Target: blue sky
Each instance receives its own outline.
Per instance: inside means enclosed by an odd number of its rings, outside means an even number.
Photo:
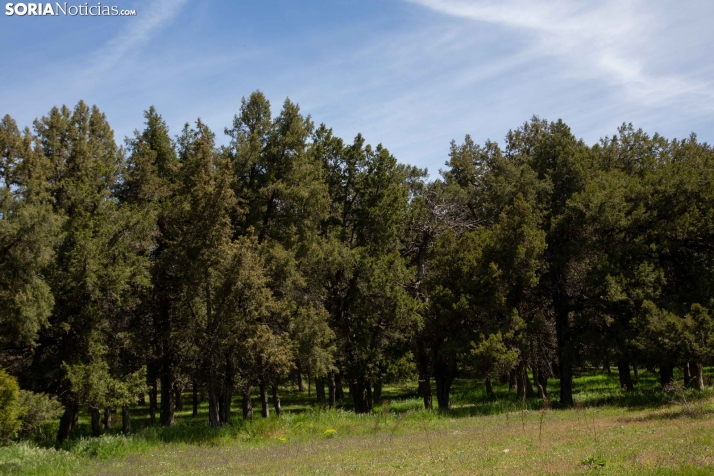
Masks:
[[[470,134],[478,143],[490,139],[501,142],[508,130],[515,128],[535,114],[551,120],[563,118],[588,144],[613,133],[622,122],[670,137],[684,137],[695,131],[701,139],[714,143],[714,3],[710,0],[669,1],[659,0],[302,0],[221,1],[153,0],[104,0],[103,4],[136,9],[137,17],[0,17],[0,114],[8,113],[24,126],[56,105],[73,105],[81,98],[105,111],[120,140],[142,126],[142,111],[154,104],[176,134],[185,122],[201,117],[224,141],[222,132],[239,108],[241,98],[258,88],[268,95],[275,113],[288,96],[318,123],[324,122],[348,141],[361,131],[371,144],[383,143],[400,161],[428,168],[433,175],[445,164],[450,141]]]

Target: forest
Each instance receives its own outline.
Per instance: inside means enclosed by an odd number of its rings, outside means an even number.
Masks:
[[[384,385],[416,380],[423,408],[451,412],[453,383],[460,378],[481,378],[488,396],[496,385],[507,385],[519,398],[540,399],[560,408],[573,407],[573,381],[585,368],[613,368],[624,392],[635,392],[640,372],[657,372],[662,390],[681,386],[700,391],[710,384],[703,366],[714,364],[714,149],[693,135],[682,140],[650,135],[627,124],[592,146],[578,140],[563,121],[552,122],[536,117],[508,132],[503,142],[453,141],[443,169],[436,175],[398,161],[383,145],[370,146],[360,134],[348,143],[287,99],[276,116],[267,98],[258,90],[243,100],[222,141],[199,119],[174,134],[153,106],[145,112],[143,125],[123,141],[115,137],[106,117],[96,106],[55,107],[24,130],[8,115],[0,125],[0,444],[24,437],[46,418],[58,418],[56,442],[72,439],[82,411],[88,415],[95,438],[115,413],[125,434],[131,432],[130,409],[146,405],[153,425],[170,428],[183,405],[208,403],[207,426],[214,429],[254,417],[252,395],[258,395],[260,418],[281,413],[281,392],[288,386],[306,387],[319,405],[330,408],[342,403],[358,414],[370,414],[382,405]]]

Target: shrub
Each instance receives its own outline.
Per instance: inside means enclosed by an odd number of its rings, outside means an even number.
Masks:
[[[20,428],[21,424],[20,418],[22,413],[18,400],[19,387],[15,378],[10,375],[4,370],[0,369],[0,445],[6,445],[10,443],[10,440],[16,436]]]
[[[41,393],[35,393],[28,391],[20,390],[18,398],[19,404],[23,411],[23,415],[21,419],[21,427],[20,432],[24,435],[29,435],[41,429],[43,423],[49,420],[57,418],[63,413],[63,405],[54,398]]]

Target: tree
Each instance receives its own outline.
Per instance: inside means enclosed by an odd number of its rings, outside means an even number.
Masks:
[[[146,391],[146,371],[145,367],[130,375],[115,377],[111,375],[110,369],[105,357],[106,353],[101,344],[93,341],[90,345],[90,362],[70,365],[63,363],[63,369],[70,384],[70,388],[78,404],[88,406],[90,411],[92,434],[96,437],[101,435],[100,410],[106,408],[123,407],[136,403],[136,398],[139,393]],[[124,422],[125,429],[129,423]]]
[[[21,426],[22,409],[18,402],[19,387],[16,380],[4,370],[0,369],[0,445],[7,445],[17,434]]]
[[[0,123],[0,329],[2,348],[36,345],[39,331],[48,325],[48,319],[54,306],[54,298],[50,285],[45,277],[45,273],[54,258],[55,248],[58,242],[61,218],[53,213],[43,175],[47,171],[45,159],[33,149],[33,139],[28,129],[21,134],[14,120],[6,115]]]
[[[109,323],[118,319],[132,304],[130,297],[133,290],[148,283],[146,262],[142,253],[149,246],[141,216],[134,214],[130,207],[121,207],[113,195],[117,186],[122,164],[122,153],[115,145],[112,132],[104,116],[96,107],[90,108],[81,102],[71,112],[67,107],[51,109],[49,115],[35,122],[36,152],[44,158],[47,192],[55,214],[62,217],[61,240],[56,247],[56,256],[46,273],[55,303],[47,328],[39,334],[40,345],[29,370],[34,387],[60,396],[65,407],[58,434],[58,442],[67,439],[76,423],[78,400],[63,378],[62,362],[72,365],[89,362],[91,337],[100,335]]]

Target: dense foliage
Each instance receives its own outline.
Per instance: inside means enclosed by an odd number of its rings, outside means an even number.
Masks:
[[[81,406],[89,411],[95,436],[120,408],[124,432],[130,432],[129,406],[148,401],[153,421],[169,427],[186,391],[193,391],[194,412],[201,395],[207,395],[210,427],[230,424],[234,394],[242,397],[242,418],[253,418],[251,391],[259,391],[262,417],[280,411],[280,387],[292,380],[315,389],[316,402],[333,406],[348,394],[357,413],[367,413],[380,402],[383,382],[415,373],[426,408],[432,407],[432,378],[439,410],[451,410],[450,386],[458,375],[483,377],[490,393],[494,378],[510,384],[520,397],[549,398],[548,379],[558,378],[560,405],[573,404],[572,376],[586,366],[616,364],[622,386],[632,391],[639,366],[659,370],[663,388],[672,383],[674,366],[683,367],[686,383],[699,390],[705,385],[702,367],[714,360],[714,149],[696,139],[668,140],[626,126],[592,147],[575,138],[566,124],[535,119],[508,133],[504,144],[453,143],[442,177],[429,182],[426,171],[401,164],[382,146],[371,147],[360,134],[348,144],[286,100],[276,118],[262,92],[250,95],[226,131],[229,145],[217,147],[214,133],[200,119],[172,138],[162,117],[152,108],[145,113],[145,126],[119,147],[103,113],[80,102],[74,109],[55,108],[24,131],[7,115],[0,124],[0,352],[7,397],[3,438],[15,437],[21,426],[15,377],[24,390],[55,396],[64,408],[57,437],[60,442],[71,436]],[[55,400],[26,393],[34,425],[57,412]]]

